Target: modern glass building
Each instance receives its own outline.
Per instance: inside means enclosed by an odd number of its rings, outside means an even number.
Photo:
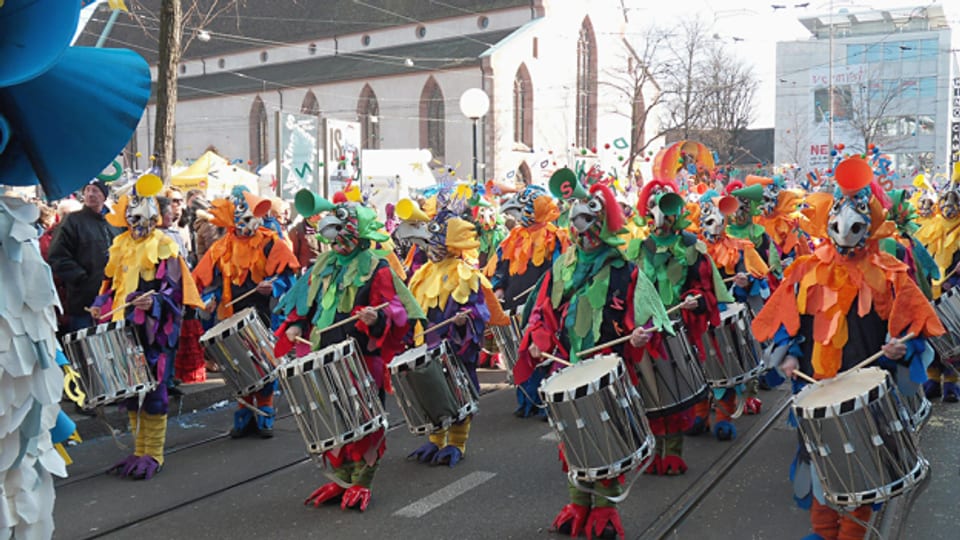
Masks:
[[[890,169],[899,174],[901,183],[908,183],[920,171],[932,178],[947,174],[951,156],[951,130],[955,121],[960,136],[960,106],[952,107],[954,100],[960,100],[960,85],[955,85],[957,51],[951,51],[951,30],[943,8],[938,5],[854,12],[843,9],[833,14],[805,17],[798,19],[811,33],[810,39],[777,43],[776,163],[794,165],[805,171],[829,169],[831,145],[844,144],[843,153],[860,153],[870,144],[876,145],[887,159]]]

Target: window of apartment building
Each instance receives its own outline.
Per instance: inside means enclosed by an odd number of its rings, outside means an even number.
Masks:
[[[577,81],[576,138],[576,144],[581,147],[591,147],[595,145],[597,114],[597,48],[594,32],[588,16],[582,23],[577,44]]]
[[[436,159],[442,161],[445,154],[445,109],[444,98],[441,88],[434,78],[430,77],[425,84],[421,93],[420,104],[420,142],[421,148],[428,148]]]
[[[860,44],[850,44],[846,46],[846,63],[849,65],[856,65],[864,62],[864,45]]]
[[[514,113],[513,121],[514,129],[514,142],[522,144],[531,149],[533,148],[533,89],[531,79],[525,64],[521,64],[515,76],[513,97]]]
[[[878,63],[883,61],[886,44],[882,43],[872,43],[865,45],[864,59],[866,63]]]
[[[269,161],[269,139],[268,118],[265,106],[261,98],[258,95],[251,106],[249,131],[250,135],[250,161],[254,162],[256,169]]]
[[[359,98],[357,112],[359,121],[361,125],[362,148],[369,149],[380,149],[379,110],[378,98],[369,84],[364,86]]]
[[[937,79],[934,77],[927,77],[919,79],[919,97],[936,97],[937,91]]]
[[[916,41],[904,41],[899,44],[902,60],[914,60],[918,58],[920,54],[918,42]]]
[[[920,41],[920,55],[923,60],[935,60],[939,54],[939,44],[937,39],[925,39]]]
[[[935,117],[931,115],[919,115],[917,123],[918,129],[918,134],[923,135],[934,135],[936,130]]]

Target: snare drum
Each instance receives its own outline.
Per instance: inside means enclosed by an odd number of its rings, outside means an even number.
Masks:
[[[878,368],[866,368],[846,373],[808,386],[794,396],[793,408],[805,446],[810,455],[827,500],[839,506],[852,507],[881,502],[910,490],[928,474],[929,464],[921,455],[911,427],[901,419],[897,406],[899,394],[888,373]]]
[[[79,373],[85,397],[83,407],[88,409],[117,402],[154,390],[157,385],[154,374],[133,329],[121,319],[67,334],[63,339],[63,350],[75,370]]]
[[[923,426],[931,413],[932,405],[926,395],[922,385],[917,385],[916,390],[908,394],[904,392],[899,393],[903,398],[903,403],[906,410],[906,417],[915,431],[919,431]]]
[[[633,469],[645,466],[651,457],[655,446],[655,440],[648,424],[639,391],[629,382],[623,362],[617,354],[606,354],[593,357],[557,372],[543,381],[539,388],[539,394],[546,405],[549,421],[562,444],[571,478],[587,482],[616,477]]]
[[[688,340],[684,326],[677,320],[672,322],[675,334],[662,333],[664,345],[667,351],[667,357],[654,359],[646,355],[642,361],[635,366],[639,381],[637,386],[642,396],[645,409],[649,417],[660,417],[684,410],[704,398],[708,391],[708,386],[700,362]]]
[[[388,426],[377,387],[358,351],[355,340],[350,339],[287,362],[279,369],[281,386],[291,406],[293,414],[310,454],[314,456],[355,441]]]
[[[275,338],[267,329],[253,308],[247,308],[222,321],[203,334],[200,339],[206,358],[214,362],[221,368],[225,381],[233,387],[239,397],[254,393],[276,379],[278,375],[277,368],[280,363],[273,354]]]
[[[511,324],[500,326],[496,326],[490,325],[489,327],[500,353],[500,358],[503,360],[508,373],[512,374],[514,366],[516,365],[518,358],[518,352],[521,339],[521,335],[519,324],[519,315],[512,315],[508,312],[507,314]]]
[[[944,360],[950,359],[960,356],[960,289],[954,287],[945,292],[937,299],[933,303],[936,313],[946,329],[946,333],[940,336],[927,338],[931,344]]]
[[[388,365],[396,398],[410,431],[415,434],[427,434],[459,422],[478,411],[479,397],[465,369],[445,340],[431,350],[426,345],[409,350],[395,357]]]
[[[716,327],[709,327],[702,340],[706,351],[703,369],[707,382],[711,388],[729,388],[745,382],[758,376],[764,367],[760,355],[760,347],[752,333],[750,313],[744,304],[731,304],[721,315],[721,324]]]

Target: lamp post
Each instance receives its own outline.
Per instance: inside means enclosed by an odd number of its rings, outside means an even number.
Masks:
[[[461,95],[459,102],[461,112],[468,118],[472,119],[473,151],[473,177],[474,181],[478,181],[477,132],[479,119],[486,115],[489,110],[490,104],[489,97],[482,89],[476,88],[470,88]]]

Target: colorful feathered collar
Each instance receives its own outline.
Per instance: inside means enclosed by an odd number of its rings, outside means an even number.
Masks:
[[[528,269],[528,265],[532,262],[534,266],[539,266],[550,259],[559,243],[560,249],[565,251],[570,242],[567,231],[549,222],[545,223],[537,223],[529,227],[516,227],[510,231],[501,244],[501,253],[500,260],[506,260],[509,264],[509,276],[523,275]],[[496,264],[497,260],[491,260],[491,264]]]
[[[908,332],[924,336],[941,335],[944,329],[931,305],[908,274],[908,267],[893,256],[880,250],[876,238],[868,242],[863,254],[853,258],[841,256],[830,242],[824,242],[810,255],[800,257],[787,269],[783,280],[753,323],[754,335],[761,341],[771,339],[782,325],[791,336],[799,332],[801,315],[812,315],[814,347],[811,359],[818,379],[835,376],[842,364],[842,351],[848,340],[847,316],[851,309],[856,309],[859,316],[864,317],[874,310],[888,325],[888,334],[898,337]]]

